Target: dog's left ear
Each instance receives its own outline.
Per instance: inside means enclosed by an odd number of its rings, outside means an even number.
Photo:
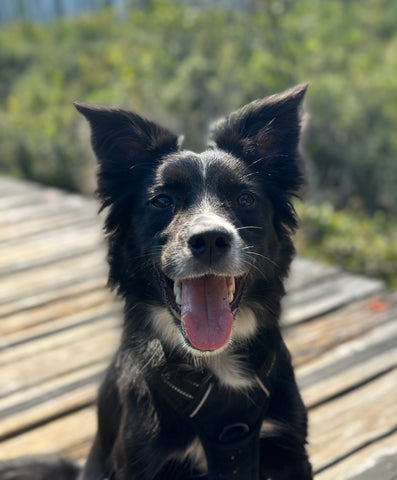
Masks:
[[[147,157],[169,153],[178,150],[178,139],[175,134],[157,124],[146,119],[131,111],[80,102],[73,102],[76,108],[89,122],[91,129],[91,140],[93,149],[101,166],[105,167],[110,164],[117,164],[120,169],[124,167],[130,169],[145,161]]]
[[[308,85],[299,85],[291,89],[275,95],[254,101],[215,124],[210,134],[210,142],[211,146],[227,151],[240,158],[264,172],[268,179],[287,194],[295,194],[303,182],[298,165],[298,147],[301,125],[301,105]]]
[[[124,196],[130,194],[139,182],[139,172],[150,172],[150,169],[160,157],[178,150],[178,140],[177,136],[165,128],[130,111],[79,102],[73,102],[76,109],[85,116],[91,126],[91,143],[98,160],[98,192],[104,207],[116,202]]]

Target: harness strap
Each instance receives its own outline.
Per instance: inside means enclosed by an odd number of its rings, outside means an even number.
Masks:
[[[227,426],[222,433],[226,432],[237,437],[226,440],[222,434],[216,441],[210,441],[204,437],[200,436],[206,454],[208,466],[208,480],[259,480],[259,436],[261,423],[259,422],[250,432],[248,425],[238,423]]]
[[[176,413],[189,424],[199,437],[203,446],[206,456],[208,465],[208,480],[259,480],[259,437],[262,420],[268,405],[269,391],[259,377],[255,377],[256,385],[250,389],[242,391],[229,389],[220,386],[212,374],[205,371],[193,372],[184,370],[175,364],[167,363],[154,371],[150,381],[151,387],[158,391]]]

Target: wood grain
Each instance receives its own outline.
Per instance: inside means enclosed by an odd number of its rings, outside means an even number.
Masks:
[[[96,215],[98,204],[93,200],[35,184],[0,177],[0,460],[24,455],[56,453],[82,461],[87,453],[95,431],[95,401],[98,384],[119,340],[121,316],[121,306],[106,288],[108,270],[101,218]],[[292,354],[304,400],[309,407],[310,450],[317,480],[367,480],[371,474],[378,480],[397,478],[397,472],[389,458],[397,454],[397,393],[397,294],[386,291],[382,282],[346,273],[338,267],[326,266],[312,260],[297,258],[293,263],[287,285],[288,295],[284,302],[283,334]],[[383,472],[391,465],[390,478]]]
[[[315,469],[321,469],[346,456],[350,452],[354,453],[357,449],[361,448],[370,442],[391,432],[397,427],[397,408],[396,393],[397,369],[382,376],[367,384],[310,411],[310,434],[309,438],[311,458]]]
[[[316,480],[353,480],[353,476],[358,480],[361,475],[365,475],[365,472],[372,470],[375,466],[386,458],[394,458],[394,465],[397,458],[397,431],[390,435],[375,442],[355,452],[351,455],[332,466],[319,473],[315,477]],[[397,475],[396,468],[389,471],[387,476],[375,475],[373,471],[370,476],[366,476],[366,480],[394,480]]]

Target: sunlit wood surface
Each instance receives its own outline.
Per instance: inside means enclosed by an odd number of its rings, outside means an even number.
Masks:
[[[95,431],[95,400],[98,384],[118,341],[120,333],[121,306],[106,288],[107,265],[103,235],[96,201],[42,186],[0,177],[0,460],[34,453],[58,453],[83,461]],[[304,399],[309,409],[310,429],[310,453],[317,480],[362,479],[391,480],[397,478],[397,295],[386,290],[382,282],[349,274],[336,267],[331,267],[298,257],[293,265],[284,306],[283,326],[285,338],[293,356],[297,375]]]

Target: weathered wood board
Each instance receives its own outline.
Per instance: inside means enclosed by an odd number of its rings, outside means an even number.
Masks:
[[[107,267],[101,220],[97,215],[96,201],[50,188],[0,177],[0,460],[28,454],[57,453],[82,461],[87,453],[95,431],[95,401],[98,384],[115,349],[120,335],[121,306],[106,287]],[[380,281],[349,274],[336,267],[327,266],[298,257],[293,264],[287,287],[289,293],[284,302],[283,329],[286,342],[292,353],[299,385],[309,410],[310,432],[310,452],[317,480],[390,480],[397,478],[397,295],[386,290]]]

